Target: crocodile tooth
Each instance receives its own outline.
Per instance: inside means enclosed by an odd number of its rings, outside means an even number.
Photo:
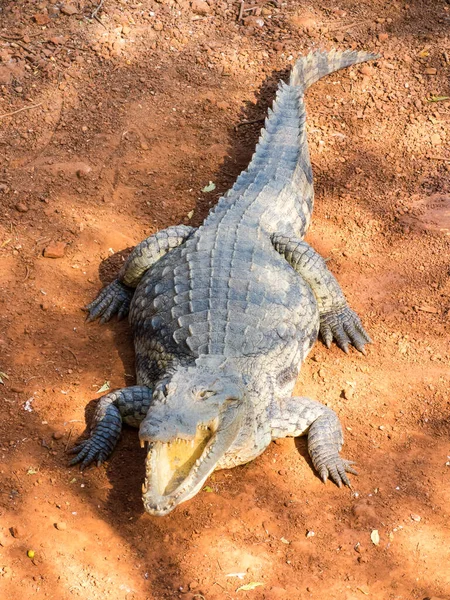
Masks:
[[[146,491],[146,487],[144,483],[142,483],[142,493],[143,493],[145,494],[147,490]]]
[[[140,447],[143,448],[145,447],[145,443],[144,440],[141,439],[140,442]]]

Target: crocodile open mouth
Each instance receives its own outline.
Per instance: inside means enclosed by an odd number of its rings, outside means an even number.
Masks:
[[[170,442],[163,442],[153,441],[148,443],[146,466],[146,478],[142,488],[144,505],[147,512],[160,516],[168,513],[179,503],[192,497],[198,490],[214,467],[216,462],[211,456],[214,449],[216,433],[211,425],[198,425],[195,436],[189,440],[178,438]]]

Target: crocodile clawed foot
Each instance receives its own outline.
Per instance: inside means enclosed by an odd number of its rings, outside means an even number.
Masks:
[[[331,479],[340,489],[344,485],[352,488],[351,483],[346,473],[350,473],[357,475],[357,471],[353,469],[351,465],[355,464],[354,462],[343,459],[337,455],[337,456],[331,458],[319,468],[319,474],[323,482],[326,483],[327,479]]]
[[[99,317],[101,325],[110,320],[113,315],[117,313],[119,321],[128,315],[131,300],[134,290],[126,286],[119,281],[115,280],[101,291],[95,300],[82,309],[89,313],[86,320],[88,322],[93,321]]]
[[[109,455],[109,453],[100,441],[94,436],[86,440],[85,440],[67,452],[70,454],[77,454],[69,463],[70,466],[80,463],[80,470],[83,470],[95,461],[99,467],[103,461],[104,462]]]
[[[324,343],[329,349],[333,340],[347,354],[350,344],[363,354],[366,355],[365,345],[372,342],[370,338],[364,329],[360,320],[356,313],[348,307],[345,307],[341,310],[336,312],[332,311],[325,313],[320,316],[320,332]]]

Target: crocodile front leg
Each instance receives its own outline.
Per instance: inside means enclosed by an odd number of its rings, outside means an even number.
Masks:
[[[343,484],[352,487],[346,473],[358,474],[351,466],[354,463],[338,456],[343,444],[343,433],[338,417],[334,411],[316,401],[303,397],[289,397],[278,402],[274,406],[271,418],[272,438],[276,439],[282,437],[308,435],[308,451],[315,468],[324,482],[330,477],[340,488]]]
[[[305,242],[294,238],[276,234],[272,239],[274,247],[291,265],[294,269],[310,286],[317,300],[320,318],[320,332],[325,345],[329,348],[334,338],[338,346],[348,354],[348,345],[351,344],[365,355],[364,345],[372,341],[364,329],[358,316],[351,310],[341,289],[335,278],[328,269],[324,260],[318,253]]]
[[[180,225],[162,230],[149,237],[134,248],[118,275],[117,279],[103,289],[94,301],[84,308],[88,313],[87,322],[100,318],[100,323],[105,323],[117,312],[119,320],[128,315],[130,304],[135,290],[145,272],[163,256],[186,241],[196,229],[188,226]]]
[[[93,420],[90,429],[91,433],[89,438],[70,450],[69,453],[77,455],[71,460],[70,465],[81,463],[82,470],[95,460],[98,466],[110,456],[118,441],[122,430],[122,421],[137,428],[146,415],[151,404],[153,393],[149,387],[143,386],[133,386],[114,391],[101,397],[96,407]]]

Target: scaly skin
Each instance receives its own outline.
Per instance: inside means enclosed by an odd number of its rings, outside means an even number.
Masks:
[[[150,237],[135,248],[117,279],[88,306],[89,319],[109,320],[116,312],[120,317],[129,312],[136,352],[137,386],[116,392],[101,399],[90,438],[76,452],[75,462],[103,461],[110,454],[120,432],[120,415],[125,418],[132,403],[134,425],[140,421],[140,444],[148,443],[143,501],[147,512],[163,516],[194,495],[214,469],[231,467],[254,459],[277,437],[308,434],[308,448],[314,465],[323,480],[330,478],[339,485],[350,485],[346,472],[354,472],[349,463],[338,455],[344,439],[336,413],[311,399],[290,397],[301,365],[320,332],[327,347],[334,340],[346,353],[350,343],[362,352],[370,340],[356,314],[348,306],[344,295],[322,258],[303,241],[311,216],[314,196],[305,125],[304,91],[315,81],[334,70],[377,57],[363,52],[317,52],[299,60],[292,72],[289,84],[281,83],[251,163],[198,229],[171,227]]]

